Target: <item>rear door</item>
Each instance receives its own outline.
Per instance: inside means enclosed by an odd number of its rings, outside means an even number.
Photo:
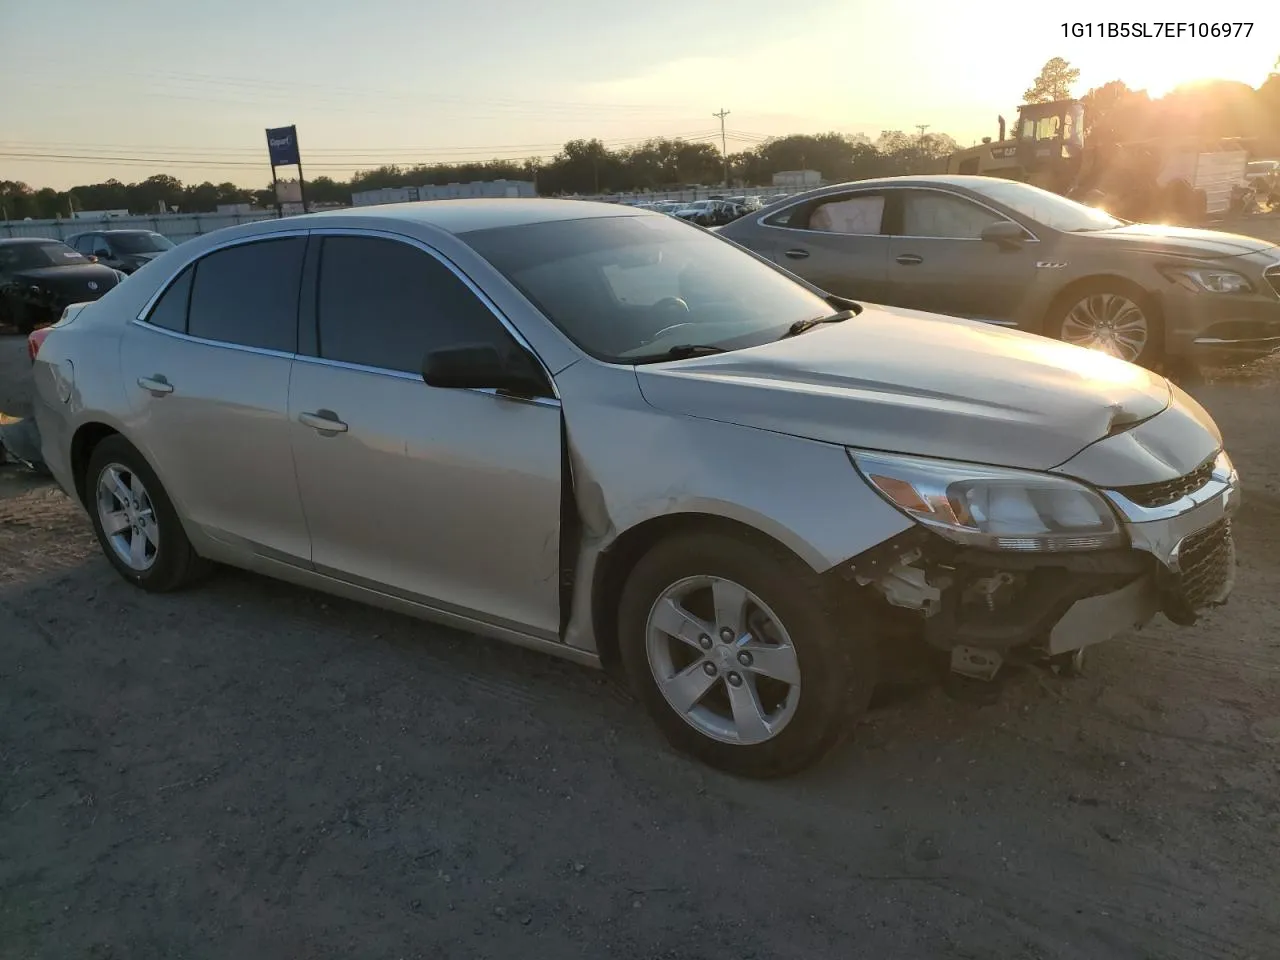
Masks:
[[[940,189],[913,188],[900,191],[900,205],[889,230],[892,234],[888,263],[889,302],[916,309],[1012,326],[1029,298],[1036,275],[1036,242],[1029,232],[1021,244],[1004,246],[980,239],[984,228],[1010,218],[970,198]]]
[[[306,239],[302,233],[251,241],[211,252],[179,274],[141,320],[126,326],[121,349],[122,380],[136,419],[135,437],[186,519],[219,541],[274,559],[307,565],[311,546],[299,499],[289,439],[288,385],[297,339],[298,297]]]
[[[890,239],[884,231],[891,192],[882,190],[853,190],[789,207],[765,219],[763,225],[769,234],[770,257],[785,268],[827,291],[847,298],[884,304],[889,293],[886,278]]]

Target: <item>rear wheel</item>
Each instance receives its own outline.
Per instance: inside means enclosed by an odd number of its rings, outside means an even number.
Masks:
[[[1109,281],[1101,281],[1076,289],[1059,301],[1049,315],[1046,333],[1068,343],[1100,351],[1130,362],[1150,366],[1162,359],[1163,347],[1162,336],[1163,330],[1156,310],[1145,293],[1128,285]]]
[[[163,592],[177,590],[198,580],[208,569],[208,563],[197,556],[186,535],[176,511],[157,477],[140,453],[120,435],[106,437],[93,449],[85,479],[86,501],[95,532],[107,558],[124,579],[148,591]]]
[[[681,536],[658,544],[636,565],[623,591],[619,614],[619,634],[623,662],[636,693],[672,746],[712,766],[739,775],[764,778],[788,775],[815,763],[842,740],[868,704],[876,677],[876,646],[823,581],[783,548],[717,533]]]

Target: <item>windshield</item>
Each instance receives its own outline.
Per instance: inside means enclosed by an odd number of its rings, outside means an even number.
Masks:
[[[158,253],[173,248],[174,244],[163,236],[156,233],[144,232],[140,233],[123,233],[110,235],[110,241],[113,248],[119,252],[129,254]]]
[[[47,243],[28,243],[0,245],[0,271],[9,271],[42,268],[57,266],[88,263],[87,258],[70,247],[58,241],[51,241]]]
[[[558,328],[590,355],[604,361],[629,363],[664,358],[671,347],[700,344],[725,350],[745,348],[778,339],[796,321],[830,314],[831,304],[774,269],[710,233],[667,217],[644,215],[551,222],[470,232],[463,238],[532,301]]]
[[[1026,217],[1052,229],[1064,232],[1079,232],[1110,229],[1122,226],[1123,222],[1101,211],[1031,185],[1013,181],[993,180],[979,185],[965,183],[969,188],[982,195],[998,202]]]

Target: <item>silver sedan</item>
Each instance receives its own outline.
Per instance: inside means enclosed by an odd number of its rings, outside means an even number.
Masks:
[[[1163,613],[1185,624],[1230,593],[1234,560],[1229,519],[1239,500],[1238,481],[1212,420],[1169,381],[1110,356],[979,323],[855,303],[831,296],[716,235],[657,213],[578,201],[483,200],[385,206],[232,227],[174,248],[96,303],[69,308],[42,345],[34,369],[44,459],[62,487],[86,509],[108,560],[129,583],[162,592],[193,584],[216,563],[231,564],[624,673],[670,742],[710,764],[749,776],[779,776],[809,765],[840,740],[870,699],[883,643],[920,641],[948,654],[957,675],[993,680],[1011,656],[1063,658]]]

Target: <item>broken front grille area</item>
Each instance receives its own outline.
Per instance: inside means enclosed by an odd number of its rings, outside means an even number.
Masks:
[[[1215,458],[1209,458],[1193,471],[1171,480],[1154,483],[1114,488],[1115,491],[1134,503],[1145,508],[1155,508],[1170,505],[1205,486],[1211,479],[1214,467]]]

